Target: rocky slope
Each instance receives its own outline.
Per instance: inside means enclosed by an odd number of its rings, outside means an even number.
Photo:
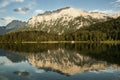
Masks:
[[[116,14],[112,15],[113,18],[117,18],[120,17],[120,14]]]
[[[77,9],[76,9],[69,7],[65,7],[67,8],[63,8],[53,11],[48,11],[42,14],[38,14],[38,15],[33,17],[30,19],[29,20],[25,28],[23,29],[26,30],[35,30],[44,31],[50,33],[56,33],[60,35],[60,34],[69,33],[73,32],[81,28],[82,27],[93,24],[97,22],[105,21],[109,19],[110,17],[106,14],[98,12],[89,12]]]

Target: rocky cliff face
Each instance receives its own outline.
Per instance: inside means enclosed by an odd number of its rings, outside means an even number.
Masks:
[[[29,20],[25,28],[25,30],[37,30],[44,31],[50,33],[55,33],[60,34],[73,32],[82,27],[93,24],[97,22],[105,21],[109,18],[111,18],[106,14],[98,12],[89,12],[77,9],[71,8],[72,7],[67,7],[65,8],[60,9],[53,11],[48,11],[42,14],[38,14],[38,15],[33,17],[30,19]]]
[[[96,19],[106,19],[104,18],[108,17],[108,15],[103,13],[95,12],[89,12],[81,10],[76,9],[70,7],[59,9],[58,10],[49,12],[46,12],[42,14],[40,14],[31,18],[28,22],[29,25],[30,23],[31,27],[34,27],[35,24],[39,22],[39,23],[45,21],[49,21],[47,22],[52,21],[53,21],[58,19],[62,17],[64,18],[63,21],[66,20],[68,21],[75,18],[76,17],[77,17],[81,16],[85,18],[89,18],[89,16]]]

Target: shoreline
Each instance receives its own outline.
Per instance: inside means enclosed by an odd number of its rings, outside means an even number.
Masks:
[[[111,44],[120,44],[120,41],[43,41],[39,42],[35,41],[25,41],[23,42],[0,42],[0,44],[4,43],[8,44],[6,43],[11,43],[20,44],[18,43],[23,44],[31,44],[44,43],[52,43],[50,44],[55,43],[74,43],[72,44],[77,43],[98,43]]]

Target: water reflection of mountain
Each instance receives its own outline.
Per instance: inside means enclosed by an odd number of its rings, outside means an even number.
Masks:
[[[120,61],[120,53],[119,55],[120,49],[120,45],[96,44],[13,44],[9,45],[5,45],[0,47],[7,50],[9,50],[17,52],[17,54],[20,54],[26,57],[26,58],[30,64],[38,68],[42,68],[46,70],[50,70],[55,71],[66,74],[70,75],[81,72],[93,70],[91,71],[97,71],[103,69],[104,69],[112,64],[117,68],[118,67],[119,69]]]
[[[4,57],[8,58],[11,62],[15,63],[20,62],[25,60],[25,57],[21,56],[20,54],[16,54],[12,52],[3,50],[0,49],[0,57]],[[18,58],[18,56],[19,56],[19,57]]]
[[[60,48],[57,50],[49,50],[46,52],[39,53],[35,54],[32,54],[28,56],[27,57],[29,63],[36,67],[41,68],[48,70],[58,71],[59,72],[70,75],[77,73],[86,71],[91,70],[98,70],[105,69],[106,66],[107,68],[107,63],[101,61],[97,61],[87,56],[84,56],[76,52],[68,50],[60,49]]]

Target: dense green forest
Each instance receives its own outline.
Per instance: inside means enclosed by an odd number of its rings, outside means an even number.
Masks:
[[[74,32],[73,33],[60,35],[56,34],[50,34],[46,32],[40,31],[23,31],[15,32],[3,35],[0,36],[0,42],[21,42],[32,41],[30,42],[34,41],[38,42],[43,41],[74,41],[72,40],[77,41],[107,41],[107,40],[111,41],[116,40],[120,40],[120,17],[116,18],[118,19],[113,19],[105,22],[101,22],[94,24],[93,24],[89,26],[84,27]]]
[[[120,16],[119,18],[110,20],[105,22],[101,22],[88,26],[84,27],[81,29],[71,34],[71,36],[68,36],[70,40],[77,40],[77,41],[81,40],[85,40],[86,41],[87,40],[98,41],[113,40],[120,40]]]

